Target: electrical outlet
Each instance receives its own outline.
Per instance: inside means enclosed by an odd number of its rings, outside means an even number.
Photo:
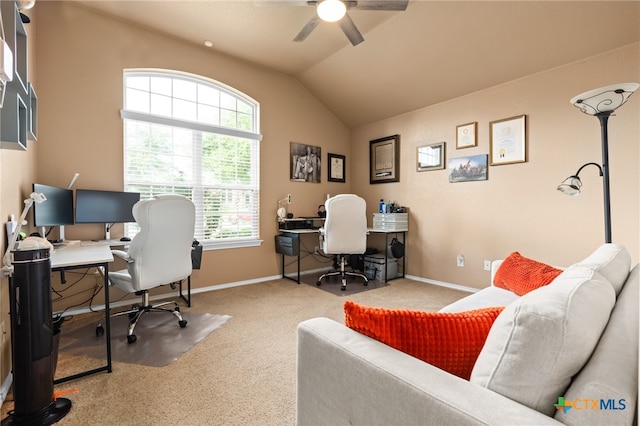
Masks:
[[[291,194],[287,194],[287,204],[291,204],[291,198],[292,198]]]
[[[461,254],[460,253],[457,257],[457,266],[460,267],[464,267],[464,256]]]
[[[493,263],[489,260],[485,260],[484,263],[484,270],[486,271],[490,271],[491,269],[491,263]]]

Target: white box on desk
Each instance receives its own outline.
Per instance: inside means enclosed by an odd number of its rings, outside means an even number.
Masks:
[[[406,231],[408,228],[408,213],[373,213],[373,228],[383,230],[391,230]]]
[[[387,268],[385,268],[385,254],[373,254],[371,255],[365,255],[364,262],[365,270],[370,270],[375,269],[375,279],[381,281],[387,281],[385,274],[387,271],[389,279],[397,278],[399,276],[397,271],[398,265],[398,259],[391,257],[387,257]]]

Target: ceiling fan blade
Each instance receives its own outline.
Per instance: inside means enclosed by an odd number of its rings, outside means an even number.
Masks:
[[[365,40],[355,25],[353,21],[350,17],[349,14],[345,14],[345,15],[338,23],[340,27],[343,31],[354,47]]]
[[[317,27],[320,22],[320,18],[316,15],[314,15],[301,30],[292,41],[301,42],[305,40],[313,30]]]
[[[406,10],[409,0],[363,0],[353,1],[347,0],[346,3],[348,8],[355,10],[367,10],[390,11],[402,11]]]

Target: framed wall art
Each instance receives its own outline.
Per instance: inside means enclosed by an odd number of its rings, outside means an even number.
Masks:
[[[480,154],[471,156],[459,157],[450,159],[448,164],[449,178],[449,182],[453,183],[460,182],[488,180],[487,169],[487,154]]]
[[[377,183],[399,182],[399,145],[400,139],[399,135],[394,135],[370,141],[370,184]]]
[[[499,165],[526,162],[526,114],[490,122],[490,165]]]
[[[321,148],[316,146],[307,145],[295,142],[290,142],[290,177],[291,181],[320,183],[321,179]]]
[[[438,143],[417,147],[417,171],[422,172],[420,171],[439,170],[445,168],[444,160],[445,156],[445,142]]]
[[[340,182],[344,183],[346,181],[345,166],[345,156],[343,155],[328,153],[328,165],[329,163],[328,172],[328,181],[333,182]]]
[[[461,125],[456,127],[456,149],[466,148],[473,147],[477,146],[477,122],[473,122]]]

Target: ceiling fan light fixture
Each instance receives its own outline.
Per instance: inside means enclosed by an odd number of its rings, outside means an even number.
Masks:
[[[324,0],[318,4],[317,9],[317,13],[320,18],[324,21],[329,22],[336,22],[343,18],[346,13],[346,7],[345,3],[339,0]]]

